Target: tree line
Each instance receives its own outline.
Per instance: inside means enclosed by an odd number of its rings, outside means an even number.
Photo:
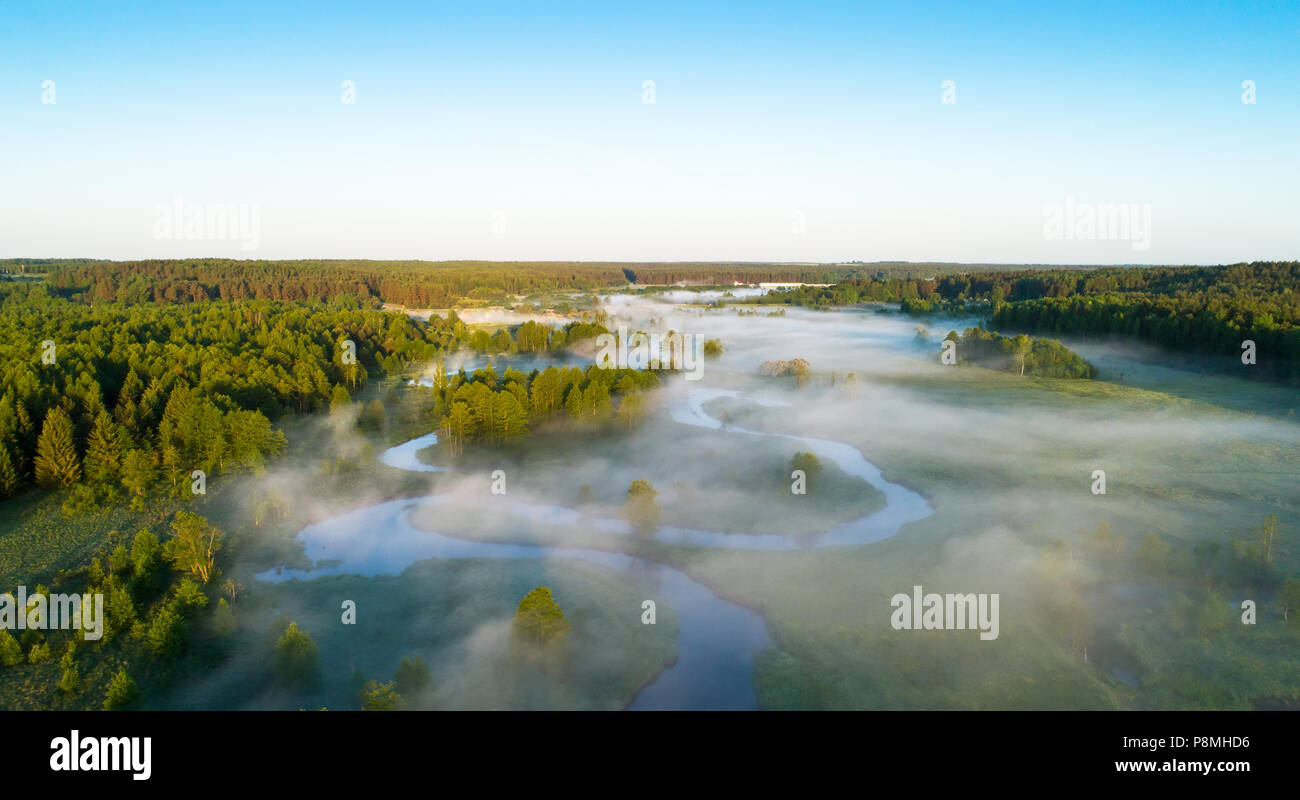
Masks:
[[[254,261],[222,259],[149,260],[124,262],[78,259],[12,260],[0,262],[0,270],[13,274],[40,270],[53,290],[68,298],[88,302],[107,301],[185,303],[217,299],[234,301],[256,299],[290,301],[347,295],[369,301],[394,303],[415,308],[448,308],[458,304],[501,302],[515,296],[589,290],[638,284],[669,284],[683,281],[728,285],[737,280],[746,283],[781,281],[830,282],[861,271],[857,268],[837,265],[796,265],[720,263],[645,263],[314,260]]]
[[[906,312],[976,312],[989,314],[993,325],[1034,333],[1115,337],[1145,342],[1172,352],[1212,360],[1240,357],[1244,339],[1256,342],[1258,367],[1247,375],[1300,382],[1300,262],[1286,262],[1258,262],[1212,267],[1110,267],[1094,269],[1033,269],[975,272],[912,278],[850,278],[830,287],[800,287],[772,292],[756,302],[799,305],[816,308],[871,302],[898,302]]]

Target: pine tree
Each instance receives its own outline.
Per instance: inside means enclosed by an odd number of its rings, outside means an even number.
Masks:
[[[18,491],[20,481],[19,474],[10,455],[10,449],[4,442],[0,440],[0,497],[6,497]]]
[[[23,655],[21,647],[16,639],[6,630],[0,629],[0,667],[10,667],[18,665],[23,662]]]
[[[279,453],[285,448],[286,442],[284,435],[272,427],[270,422],[260,411],[231,411],[225,415],[226,433],[229,449],[228,455],[242,466],[260,471],[265,463],[265,455]]]
[[[30,459],[34,445],[33,438],[34,426],[23,402],[19,401],[14,404],[15,420],[15,442],[18,447],[18,451],[15,455],[15,466],[21,476],[29,474],[24,467],[30,467],[30,462],[23,459]]]
[[[75,645],[70,643],[61,658],[60,665],[62,672],[58,687],[65,692],[71,694],[76,693],[81,687],[81,679],[78,666],[75,660]]]
[[[639,479],[631,482],[627,494],[627,498],[624,510],[624,516],[629,521],[636,532],[644,534],[651,532],[658,526],[661,514],[661,509],[655,501],[658,493],[649,480]]]
[[[5,444],[12,448],[13,455],[18,455],[20,440],[18,425],[18,417],[11,394],[6,394],[0,401],[0,444]],[[15,462],[15,471],[21,472]]]
[[[124,669],[120,669],[109,682],[103,706],[104,710],[117,710],[129,707],[138,698],[138,692],[134,682]]]
[[[84,465],[86,475],[93,483],[108,483],[117,481],[121,471],[122,459],[125,450],[126,432],[106,411],[101,411],[96,417],[88,438]]]
[[[527,431],[527,415],[515,395],[509,392],[501,392],[496,394],[493,400],[492,423],[491,434],[498,443],[524,435]]]
[[[512,635],[515,639],[537,645],[551,645],[562,641],[571,628],[548,587],[539,586],[527,594],[519,603],[516,614],[512,622]]]
[[[131,509],[138,511],[144,509],[144,501],[157,479],[157,468],[155,456],[151,451],[132,449],[123,456],[121,485],[132,494]]]
[[[170,392],[158,426],[158,439],[161,447],[165,450],[173,446],[178,454],[185,455],[195,439],[192,425],[195,400],[193,391],[182,383],[174,387]]]
[[[317,674],[319,667],[319,650],[307,631],[300,630],[292,620],[275,646],[273,666],[278,677],[284,682],[301,684],[310,682]]]
[[[38,442],[35,463],[35,477],[38,484],[45,488],[66,488],[77,482],[82,474],[75,445],[72,423],[66,412],[56,406],[47,413]]]

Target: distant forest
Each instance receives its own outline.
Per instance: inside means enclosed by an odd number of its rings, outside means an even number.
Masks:
[[[360,261],[356,260],[243,261],[226,259],[193,259],[122,262],[80,259],[12,259],[0,261],[0,276],[40,276],[52,295],[78,303],[104,302],[182,304],[214,300],[308,301],[352,296],[366,309],[388,302],[418,309],[509,303],[514,297],[639,285],[801,282],[833,285],[795,287],[744,301],[826,308],[869,302],[897,302],[908,313],[956,312],[983,315],[999,328],[1059,336],[1115,337],[1148,343],[1192,361],[1230,363],[1240,357],[1243,340],[1254,340],[1259,360],[1248,376],[1300,383],[1300,262],[1260,262],[1213,267],[1033,267],[893,262],[825,264]]]
[[[903,311],[914,313],[945,312],[990,314],[993,324],[1002,328],[1045,334],[1120,338],[1145,342],[1169,351],[1223,363],[1227,358],[1239,363],[1243,340],[1255,341],[1259,360],[1248,376],[1300,383],[1300,262],[1258,262],[1216,267],[1112,267],[1092,269],[1010,270],[916,278],[849,278],[831,287],[799,287],[771,293],[757,302],[794,304],[816,308],[871,302],[900,302]]]
[[[66,298],[84,301],[102,301],[183,303],[215,299],[310,300],[344,294],[416,308],[438,308],[495,303],[516,296],[620,287],[633,283],[643,285],[686,283],[721,285],[768,282],[832,283],[847,279],[902,279],[960,272],[975,273],[1007,268],[1003,265],[922,264],[898,262],[831,264],[535,262],[314,260],[267,261],[219,259],[154,260],[122,262],[80,259],[0,259],[0,274],[44,275],[50,288]]]

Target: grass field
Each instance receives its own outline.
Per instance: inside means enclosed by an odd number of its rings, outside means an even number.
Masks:
[[[216,669],[158,696],[158,707],[193,708],[357,708],[357,692],[366,680],[389,681],[402,658],[420,656],[429,667],[432,679],[429,690],[405,699],[408,708],[483,708],[506,709],[555,708],[620,709],[675,656],[676,623],[672,610],[665,608],[654,626],[626,624],[639,616],[643,591],[605,569],[571,563],[470,559],[420,562],[396,576],[338,576],[279,584],[254,583],[237,609],[241,627],[229,645],[229,657]],[[540,584],[550,587],[573,629],[564,654],[564,668],[558,671],[512,663],[509,648],[509,624],[519,599]],[[267,669],[275,641],[290,619],[309,632],[321,651],[317,679],[302,686],[281,684]],[[343,600],[355,601],[357,614],[355,625],[341,624]]]
[[[742,425],[847,439],[884,470],[885,477],[925,494],[936,511],[892,540],[851,550],[771,554],[700,554],[688,568],[734,598],[763,608],[780,647],[761,660],[757,687],[767,708],[1247,708],[1300,692],[1300,625],[1284,623],[1272,601],[1278,580],[1297,573],[1297,547],[1279,547],[1267,573],[1234,560],[1233,546],[1247,545],[1264,515],[1275,514],[1288,543],[1300,528],[1300,501],[1295,471],[1300,455],[1294,428],[1179,395],[1102,382],[1022,378],[975,368],[933,368],[871,378],[879,392],[903,393],[918,415],[859,415],[852,426],[825,427],[825,406],[810,402],[810,413],[758,412]],[[889,627],[889,597],[918,584],[940,591],[1002,592],[1002,633],[995,643],[961,631],[896,632]],[[1171,546],[1166,560],[1154,568],[1140,560],[1140,539],[1149,531]],[[1260,609],[1257,625],[1241,625],[1241,599],[1255,599]],[[1101,555],[1094,534],[1104,522],[1120,540]],[[1107,470],[1107,495],[1090,493],[1092,469]],[[1137,687],[1121,679],[1135,671]]]

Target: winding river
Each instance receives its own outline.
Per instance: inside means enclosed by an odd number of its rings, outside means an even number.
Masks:
[[[397,574],[416,561],[434,558],[552,558],[581,560],[651,578],[657,586],[656,599],[673,607],[678,615],[677,660],[635,696],[630,709],[753,709],[758,705],[752,677],[755,656],[773,644],[760,613],[728,601],[675,568],[615,552],[592,549],[471,541],[416,528],[409,520],[412,511],[449,502],[446,497],[431,496],[393,500],[341,514],[303,529],[298,535],[308,557],[320,566],[309,570],[285,569],[260,573],[258,579],[275,582],[337,574]],[[856,448],[838,441],[760,432],[725,424],[705,412],[702,405],[717,397],[747,397],[743,392],[700,387],[687,390],[668,407],[674,421],[743,436],[778,436],[795,440],[820,458],[831,460],[847,473],[860,477],[884,493],[887,506],[875,513],[843,524],[808,541],[781,535],[750,535],[663,526],[654,535],[661,541],[713,548],[781,549],[855,545],[878,541],[895,535],[902,525],[924,518],[931,510],[922,496],[889,481]],[[594,519],[562,506],[512,503],[512,508],[529,520],[586,527],[604,532],[630,535],[629,525],[620,519]],[[388,449],[379,457],[386,466],[413,471],[434,472],[446,469],[421,463],[415,454],[438,441],[433,432]],[[780,405],[757,398],[746,398],[764,405]]]

